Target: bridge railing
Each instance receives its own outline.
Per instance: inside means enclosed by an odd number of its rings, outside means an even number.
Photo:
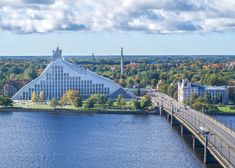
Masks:
[[[200,115],[204,117],[214,123],[218,124],[225,129],[225,130],[230,132],[231,133],[235,133],[229,129],[228,130],[226,126],[219,124],[221,123],[204,114],[194,110],[180,107],[175,107],[171,105],[175,102],[171,101],[166,101],[162,104],[164,109],[171,113],[173,113],[177,116],[182,120],[192,127],[192,129],[199,134],[200,134],[200,127],[208,128],[207,124],[200,119],[200,118],[196,116]],[[235,167],[235,147],[229,144],[221,137],[212,130],[211,131],[209,126],[209,130],[210,134],[208,137],[209,147],[210,149],[215,151],[216,152],[213,152],[218,154],[218,158],[220,156],[224,156],[230,163],[232,165]]]
[[[188,106],[184,106],[182,103],[181,107],[183,106],[189,110],[191,110],[205,116],[206,117],[211,121],[215,123],[225,130],[226,131],[228,132],[235,137],[235,130],[232,128],[231,128],[227,125],[216,119],[205,113],[200,112],[193,109]],[[156,92],[163,97],[165,97],[168,99],[166,100],[167,102],[168,107],[171,104],[169,103],[173,103],[178,104],[179,102],[171,97],[167,95],[163,94],[159,92]]]
[[[231,165],[235,166],[235,147],[230,145],[220,136],[214,132],[209,128],[209,130],[210,134],[208,135],[209,147],[213,150],[219,152],[219,154],[223,156],[229,161]],[[196,117],[188,111],[181,111],[177,113],[174,113],[183,120],[187,122],[194,130],[196,132],[199,134],[200,134],[200,127],[208,128],[207,125],[201,119]]]

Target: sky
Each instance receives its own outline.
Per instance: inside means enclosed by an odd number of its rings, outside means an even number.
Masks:
[[[116,55],[120,54],[120,48],[124,46],[124,54],[131,55],[205,55],[211,54],[217,55],[224,54],[235,55],[235,49],[234,45],[235,37],[235,0],[0,0],[0,55],[51,55],[51,51],[58,46],[62,48],[64,55],[89,55],[93,52],[97,55]]]

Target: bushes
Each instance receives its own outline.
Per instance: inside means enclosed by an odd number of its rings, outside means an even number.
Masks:
[[[135,111],[136,110],[146,109],[152,106],[152,102],[150,94],[145,94],[147,95],[143,96],[141,100],[133,100],[132,103],[132,107]]]
[[[2,95],[0,97],[0,106],[4,107],[13,106],[13,102],[9,97]]]

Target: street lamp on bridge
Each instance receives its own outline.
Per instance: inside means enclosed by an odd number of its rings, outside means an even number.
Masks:
[[[207,128],[203,127],[199,127],[201,133],[205,138],[204,153],[204,163],[208,162],[207,161],[207,151],[208,141],[208,137],[210,134],[210,132]]]

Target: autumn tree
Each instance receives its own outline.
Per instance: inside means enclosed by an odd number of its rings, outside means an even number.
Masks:
[[[33,92],[31,97],[31,101],[34,103],[36,103],[38,99],[37,94],[34,92]]]
[[[61,97],[60,102],[60,104],[62,107],[66,105],[68,102],[67,94],[65,94]]]
[[[45,95],[43,91],[41,91],[39,95],[39,100],[42,102],[46,101],[45,100]]]
[[[75,90],[68,90],[66,93],[66,95],[68,99],[68,100],[70,103],[72,105],[76,107],[81,107],[82,105],[82,98],[79,92]]]

